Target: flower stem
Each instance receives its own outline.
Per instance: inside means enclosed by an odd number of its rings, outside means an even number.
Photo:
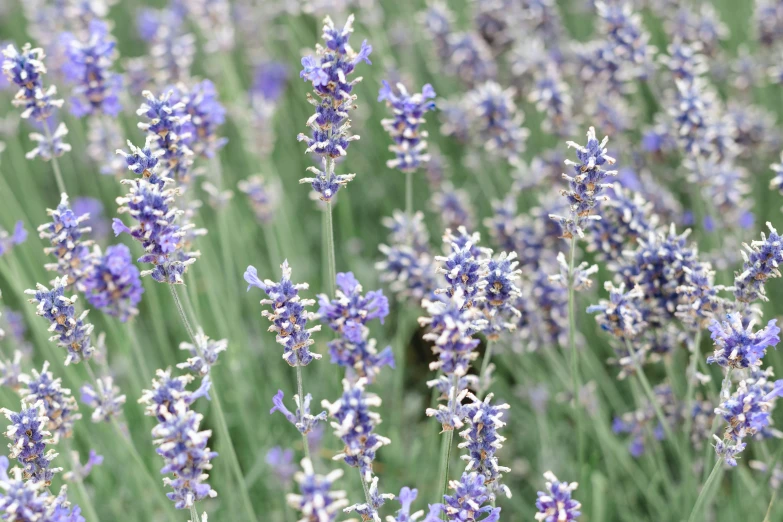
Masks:
[[[440,482],[439,482],[441,494],[437,503],[442,503],[447,487],[449,474],[449,470],[454,431],[453,427],[446,431],[442,440],[442,447],[440,469]],[[456,411],[457,389],[459,380],[456,374],[452,376],[451,391],[451,395],[449,407],[450,413],[450,423]]]
[[[74,473],[74,479],[81,498],[80,507],[83,507],[87,513],[87,521],[100,521],[92,503],[92,501],[84,485],[82,476],[78,473]],[[70,440],[66,438],[66,451],[72,462],[72,464],[76,469],[78,462],[72,451]]]
[[[212,402],[215,407],[217,424],[220,435],[225,442],[225,446],[228,451],[230,464],[237,484],[246,514],[250,516],[248,520],[252,521],[257,520],[247,490],[245,486],[243,474],[236,454],[216,387],[212,387]],[[194,345],[200,353],[201,348],[194,334],[194,330],[187,317],[176,289],[174,285],[168,284],[170,290],[181,319]]]
[[[688,522],[696,522],[699,518],[699,516],[705,504],[710,501],[713,495],[710,491],[713,483],[717,478],[720,473],[722,460],[718,458],[698,497],[689,517]]]
[[[575,276],[574,272],[575,262],[576,238],[572,237],[570,243],[568,282],[568,322],[569,326],[568,335],[568,339],[571,362],[571,371],[573,402],[573,407],[575,410],[575,418],[578,437],[579,473],[581,473],[585,463],[585,458],[584,437],[582,427],[582,414],[579,404],[579,393],[581,389],[578,355],[576,345],[575,289],[574,288]]]
[[[297,364],[296,368],[297,384],[297,392],[299,397],[300,405],[304,400],[303,383],[303,379],[302,374],[301,365]],[[304,453],[306,458],[311,460],[311,454],[307,434],[303,433],[302,434]]]
[[[687,382],[685,402],[687,414],[685,424],[685,432],[686,440],[690,435],[692,420],[692,416],[695,388],[695,377],[698,361],[700,354],[700,349],[702,334],[701,327],[696,333],[694,337],[693,344],[691,348],[691,357],[687,375],[686,373]]]
[[[58,159],[53,153],[51,160],[58,190],[62,194],[67,192],[65,186],[60,168]],[[43,120],[43,128],[46,135],[47,140],[51,145],[53,142],[53,138],[49,123],[47,120]]]
[[[482,364],[481,369],[479,376],[479,388],[477,392],[478,399],[482,399],[485,391],[489,388],[488,382],[485,388],[485,380],[487,377],[487,372],[492,355],[494,345],[493,341],[487,341],[487,344],[484,356],[482,360]]]
[[[365,499],[368,509],[374,511],[374,507],[372,503],[372,499],[366,482],[365,481],[360,468],[356,468],[358,469],[364,493]]]
[[[190,512],[191,522],[200,522],[195,506],[195,503],[190,505]]]
[[[335,296],[336,274],[335,247],[334,244],[333,218],[332,213],[332,204],[330,200],[326,204],[325,220],[326,218],[326,229],[324,232],[326,236],[328,271],[329,282],[328,280],[327,288],[330,296]]]
[[[408,220],[409,224],[413,215],[413,171],[406,171],[406,181],[405,204],[405,210]]]
[[[675,444],[675,441],[669,423],[665,417],[655,396],[655,394],[643,370],[630,340],[626,338],[625,341],[626,348],[628,351],[636,371],[635,372],[648,399],[655,412],[657,419],[661,424],[668,438]],[[675,448],[680,448],[676,444]]]
[[[762,522],[770,522],[770,513],[771,515],[773,505],[776,500],[777,494],[777,489],[773,490],[769,505],[768,506],[765,517]]]

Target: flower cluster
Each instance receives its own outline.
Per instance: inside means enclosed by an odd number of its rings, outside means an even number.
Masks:
[[[211,340],[200,328],[195,334],[195,344],[184,342],[180,344],[180,350],[186,350],[191,355],[186,362],[177,365],[178,368],[185,369],[196,376],[205,377],[210,373],[212,366],[216,364],[220,353],[227,349],[228,342],[226,339],[218,340]]]
[[[121,181],[129,186],[128,195],[117,198],[120,213],[128,213],[137,223],[132,227],[127,227],[119,218],[114,218],[112,227],[116,236],[124,232],[129,234],[144,247],[145,253],[137,262],[154,264],[154,269],[142,271],[140,275],[151,275],[153,279],[159,282],[173,284],[181,284],[183,275],[190,264],[195,263],[199,253],[195,251],[187,251],[188,244],[187,235],[193,231],[194,224],[190,223],[181,226],[176,223],[184,211],[178,209],[174,201],[179,191],[168,187],[174,180],[158,173],[158,159],[147,149],[132,148],[132,154],[125,155],[130,169],[135,171],[141,170],[143,178]]]
[[[146,414],[156,418],[158,423],[152,430],[153,441],[159,448],[155,451],[163,458],[165,463],[160,473],[173,475],[164,479],[164,483],[174,490],[166,495],[174,502],[177,509],[189,509],[196,502],[205,498],[218,495],[206,482],[211,465],[211,460],[218,455],[207,447],[212,430],[200,430],[202,415],[197,413],[189,407],[199,397],[206,396],[209,385],[208,377],[203,380],[200,388],[194,392],[187,391],[187,385],[194,379],[190,374],[172,378],[170,369],[157,371],[157,378],[152,381],[152,390],[144,390],[139,402],[147,405]]]
[[[261,314],[272,323],[270,330],[276,332],[276,342],[284,347],[283,359],[291,366],[306,366],[315,359],[320,359],[322,355],[309,352],[309,348],[315,341],[310,337],[312,333],[321,329],[320,324],[307,329],[307,322],[314,318],[314,314],[307,311],[307,307],[312,306],[316,301],[309,299],[302,299],[299,295],[299,291],[308,289],[309,285],[305,283],[295,284],[290,280],[291,274],[291,269],[286,259],[281,266],[282,278],[278,283],[270,280],[261,281],[258,277],[256,268],[249,265],[243,277],[248,284],[248,290],[254,286],[263,290],[269,298],[262,300],[260,304],[272,306],[272,312],[264,310]]]
[[[63,193],[59,205],[55,210],[47,209],[47,213],[53,220],[38,227],[39,236],[49,242],[50,246],[44,248],[44,253],[55,256],[56,262],[45,265],[46,269],[57,273],[65,279],[69,288],[74,287],[79,290],[84,290],[84,278],[91,276],[92,265],[89,258],[90,253],[88,247],[92,244],[92,240],[82,240],[83,235],[91,232],[91,227],[82,225],[89,219],[89,213],[78,216],[69,207],[67,194]]]
[[[627,412],[613,419],[612,430],[615,434],[628,434],[631,438],[628,448],[631,455],[636,458],[644,454],[650,435],[657,441],[663,440],[667,434],[663,425],[657,416],[655,406],[649,400],[645,400],[637,410]],[[654,399],[666,422],[671,426],[677,426],[682,424],[686,411],[684,411],[685,406],[678,402],[670,386],[666,384],[660,384],[653,389]],[[697,408],[695,404],[692,418],[697,419]]]
[[[522,113],[518,113],[514,101],[515,89],[511,88],[504,89],[497,83],[492,80],[481,85],[466,95],[466,103],[471,115],[477,126],[476,134],[487,152],[508,160],[516,159],[524,150],[525,144],[529,131],[522,126],[523,118]]]
[[[96,387],[88,383],[80,387],[81,401],[94,410],[91,416],[92,422],[109,422],[122,415],[122,408],[126,401],[126,395],[120,394],[120,390],[114,383],[112,376],[97,377]]]
[[[388,244],[379,244],[379,249],[385,259],[375,265],[382,281],[389,284],[389,287],[399,300],[407,299],[418,304],[423,298],[432,296],[436,286],[436,275],[433,260],[428,246],[429,237],[423,221],[424,215],[419,211],[410,217],[400,211],[395,211],[393,216],[384,219],[384,225],[390,229]]]
[[[71,102],[71,112],[79,118],[93,114],[104,114],[115,117],[122,108],[119,99],[119,94],[122,87],[122,77],[111,70],[114,59],[116,43],[110,37],[109,28],[105,22],[95,19],[89,23],[89,35],[86,41],[81,41],[77,36],[68,33],[63,36],[67,61],[63,66],[63,71],[67,79],[74,84],[73,95]]]
[[[766,279],[780,277],[779,265],[783,260],[783,242],[772,224],[766,223],[770,231],[769,237],[762,232],[760,241],[753,241],[750,245],[744,244],[745,250],[741,251],[744,261],[741,272],[736,273],[734,283],[734,295],[736,300],[746,303],[750,303],[756,300],[767,300],[765,289]]]
[[[0,488],[3,492],[0,496],[0,513],[5,520],[14,521],[82,522],[84,519],[78,506],[71,508],[66,496],[67,491],[65,485],[61,488],[60,493],[56,497],[50,493],[48,486],[44,481],[28,480],[22,469],[13,468],[10,477],[8,473],[9,461],[4,455],[0,460]]]
[[[771,410],[777,397],[783,396],[783,380],[769,382],[767,378],[771,372],[756,372],[749,378],[741,381],[734,393],[715,410],[727,423],[722,442],[719,438],[715,446],[717,454],[722,457],[730,466],[736,466],[736,455],[742,451],[745,446],[744,439],[748,436],[753,436],[758,434],[763,437],[769,436],[769,427],[771,423]]]
[[[512,496],[509,488],[501,483],[502,473],[509,472],[510,468],[498,465],[498,459],[495,453],[502,448],[502,444],[506,439],[497,432],[507,424],[501,419],[510,406],[506,404],[496,405],[490,404],[494,394],[488,394],[483,402],[469,392],[467,396],[474,402],[465,406],[463,411],[466,422],[466,429],[459,434],[466,441],[459,444],[459,448],[466,449],[467,453],[460,457],[467,462],[466,472],[476,472],[483,477],[485,484],[490,492],[501,491],[508,497]]]
[[[600,194],[610,186],[605,181],[608,176],[616,175],[616,171],[606,171],[601,167],[611,165],[615,162],[614,158],[608,156],[606,146],[608,136],[599,142],[596,137],[594,128],[590,127],[587,134],[587,143],[584,147],[572,142],[568,142],[568,146],[576,149],[578,163],[567,159],[565,163],[573,168],[574,176],[563,174],[569,185],[569,190],[565,190],[561,193],[567,198],[569,206],[569,215],[564,217],[557,215],[549,216],[563,227],[563,237],[570,238],[575,236],[584,237],[583,227],[587,221],[601,218],[593,214],[599,200],[607,199]]]
[[[515,301],[522,295],[520,290],[515,283],[518,279],[521,271],[517,268],[516,253],[510,253],[503,252],[496,258],[491,258],[486,265],[487,273],[484,280],[486,284],[483,289],[484,297],[480,303],[487,320],[487,324],[484,332],[488,340],[497,340],[502,332],[515,330],[516,326],[512,321],[519,318],[521,314],[514,306]]]
[[[376,318],[382,322],[389,312],[388,301],[381,290],[367,292],[364,296],[361,286],[352,273],[337,273],[336,280],[338,289],[335,298],[331,300],[324,294],[319,294],[319,318],[341,336],[328,344],[332,362],[346,368],[349,378],[361,377],[366,378],[368,382],[373,382],[383,365],[394,366],[394,357],[390,347],[385,348],[381,353],[377,352],[374,339],[368,339],[369,333],[367,322]]]
[[[137,111],[137,115],[144,117],[146,121],[138,123],[138,127],[151,137],[154,150],[159,152],[162,171],[162,177],[172,179],[183,185],[187,185],[191,178],[191,171],[193,151],[188,146],[194,138],[190,133],[187,125],[190,123],[191,115],[185,112],[186,103],[179,99],[177,89],[168,89],[159,98],[149,91],[144,91],[143,95],[146,100]]]
[[[499,522],[501,508],[494,508],[490,502],[492,497],[484,483],[484,479],[478,472],[464,472],[459,480],[451,480],[448,487],[454,490],[453,494],[444,495],[443,504],[437,506],[434,511],[437,513],[444,512],[448,520],[480,520],[484,522]],[[431,512],[428,517],[437,520]],[[479,518],[485,514],[485,518]]]
[[[641,334],[647,325],[639,302],[645,297],[638,286],[626,292],[625,284],[621,283],[619,287],[615,287],[611,282],[605,282],[605,288],[609,293],[609,300],[587,308],[587,313],[598,313],[596,321],[602,329],[619,339],[632,341]]]
[[[767,326],[756,332],[753,331],[753,320],[746,324],[741,315],[736,312],[727,314],[726,322],[713,321],[709,326],[712,338],[716,346],[713,355],[707,358],[707,364],[716,363],[724,368],[755,368],[759,367],[768,347],[775,347],[780,341],[780,328],[776,326],[776,320],[772,319],[768,322]]]
[[[277,201],[281,196],[278,186],[266,180],[260,176],[251,176],[245,180],[241,180],[238,184],[239,190],[247,195],[254,213],[258,221],[263,225],[268,225],[274,220],[278,206]]]
[[[320,171],[312,167],[315,177],[302,179],[301,183],[310,183],[323,201],[330,201],[336,194],[338,190],[352,179],[354,175],[335,175],[333,159],[345,155],[350,142],[359,138],[350,132],[349,112],[355,107],[356,94],[352,94],[353,86],[360,81],[361,77],[349,81],[348,77],[362,60],[371,63],[369,59],[372,47],[364,40],[358,53],[353,50],[348,42],[353,31],[353,18],[351,14],[342,29],[337,29],[329,16],[324,19],[323,38],[326,46],[316,45],[316,56],[307,56],[302,59],[303,69],[300,73],[300,77],[311,82],[318,100],[308,96],[309,102],[316,107],[316,111],[307,123],[311,130],[311,136],[299,134],[298,139],[307,143],[307,151],[323,157],[324,170]]]
[[[35,483],[42,483],[46,488],[50,485],[55,473],[63,469],[51,467],[51,462],[58,454],[52,450],[47,451],[46,446],[55,442],[46,426],[48,421],[42,400],[29,407],[25,407],[23,402],[21,412],[14,412],[4,408],[0,410],[10,422],[5,435],[12,441],[9,445],[10,457],[17,459],[22,468],[24,478]]]
[[[24,403],[32,405],[40,403],[44,406],[44,413],[47,420],[46,429],[50,432],[55,443],[62,439],[68,438],[72,436],[74,422],[81,418],[76,401],[73,397],[70,389],[62,388],[62,382],[60,378],[55,379],[52,373],[48,371],[49,363],[45,361],[40,372],[34,369],[31,376],[23,379],[26,388],[19,391]]]
[[[459,291],[464,299],[464,306],[470,308],[482,302],[487,280],[490,250],[479,247],[480,235],[476,233],[470,235],[464,227],[460,227],[456,236],[448,229],[443,238],[444,243],[450,252],[448,256],[435,256],[435,260],[441,263],[437,271],[444,275],[448,287],[435,291],[452,297]]]
[[[218,136],[217,130],[225,121],[225,109],[220,103],[217,91],[213,83],[207,79],[194,84],[189,89],[182,85],[172,91],[171,102],[172,110],[177,110],[177,115],[180,119],[180,138],[194,154],[208,158],[213,157],[220,148],[226,143],[227,139]],[[178,174],[177,179],[182,179],[182,174]]]
[[[9,234],[5,229],[0,228],[0,257],[11,251],[14,247],[23,243],[27,238],[27,232],[24,227],[24,224],[22,220],[16,222],[13,233]]]
[[[373,432],[381,420],[379,414],[369,409],[380,406],[382,400],[376,395],[365,391],[366,379],[359,379],[354,383],[343,379],[343,396],[332,404],[325,400],[321,403],[328,411],[330,416],[333,420],[331,424],[335,431],[335,435],[342,440],[345,446],[342,452],[334,456],[334,460],[343,460],[350,466],[359,468],[361,474],[365,482],[370,482],[372,475],[373,462],[376,456],[376,451],[383,446],[389,444],[390,440]]]
[[[97,246],[91,257],[92,265],[87,277],[83,281],[83,287],[86,299],[91,305],[124,322],[138,314],[137,306],[140,301],[144,291],[139,275],[139,271],[132,261],[130,251],[127,246],[121,244],[108,247],[104,254]]]
[[[536,506],[539,512],[535,514],[535,520],[546,522],[569,522],[578,518],[581,514],[580,509],[581,503],[572,498],[572,493],[578,486],[577,482],[569,483],[559,482],[556,476],[550,470],[543,475],[546,480],[546,491],[539,491]]]
[[[24,292],[34,297],[30,299],[30,303],[37,303],[36,314],[45,318],[50,324],[49,331],[55,333],[50,340],[67,349],[65,364],[77,363],[83,360],[89,360],[94,352],[90,337],[93,329],[93,325],[84,321],[89,311],[86,310],[76,317],[74,304],[76,300],[76,296],[69,298],[64,295],[67,284],[65,278],[54,279],[52,290],[38,283],[35,290],[28,290]]]
[[[333,484],[343,475],[343,471],[339,469],[332,471],[327,476],[316,475],[310,459],[303,459],[301,463],[302,471],[296,473],[295,479],[299,486],[300,494],[291,493],[287,495],[288,504],[302,514],[304,520],[316,520],[320,522],[334,522],[342,509],[348,505],[345,491],[332,489]]]
[[[279,389],[277,393],[272,399],[273,407],[270,411],[270,415],[277,411],[283,414],[288,421],[295,426],[300,433],[305,434],[309,434],[314,431],[320,422],[325,422],[327,418],[327,414],[325,410],[316,415],[312,415],[310,406],[312,401],[312,396],[308,393],[302,401],[298,395],[294,395],[294,400],[297,407],[294,413],[287,409],[284,403],[284,393]]]
[[[43,62],[45,56],[43,50],[39,48],[31,48],[30,44],[25,44],[20,53],[13,45],[9,45],[3,51],[4,59],[2,65],[3,72],[8,80],[20,88],[13,100],[13,104],[24,108],[21,117],[26,119],[31,117],[38,121],[43,121],[53,115],[57,108],[62,107],[63,99],[55,99],[57,88],[53,85],[47,88],[43,87],[43,76],[48,72]]]
[[[420,127],[425,121],[423,117],[425,113],[435,108],[435,92],[430,84],[424,85],[421,93],[409,94],[402,82],[396,85],[396,94],[388,82],[384,80],[378,96],[378,101],[386,101],[393,113],[394,118],[381,120],[382,127],[390,134],[395,143],[389,149],[396,154],[395,159],[387,160],[387,167],[396,168],[404,172],[414,171],[418,169],[420,165],[429,161],[429,156],[426,152],[427,144],[426,139],[428,135],[426,131],[420,131]]]

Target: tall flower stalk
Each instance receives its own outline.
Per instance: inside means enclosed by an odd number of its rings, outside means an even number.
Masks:
[[[345,156],[350,142],[358,140],[359,136],[351,134],[349,112],[355,108],[356,95],[352,93],[353,88],[362,78],[347,79],[362,60],[370,64],[369,56],[373,48],[364,40],[358,53],[348,44],[353,29],[354,15],[350,15],[342,29],[338,29],[327,15],[324,21],[322,36],[326,47],[317,44],[315,56],[310,55],[302,58],[300,77],[311,82],[316,98],[308,93],[308,100],[317,110],[306,122],[311,131],[310,135],[298,134],[298,140],[307,142],[306,153],[313,153],[321,159],[322,170],[311,166],[307,170],[315,176],[300,179],[300,183],[309,183],[321,200],[325,202],[326,236],[329,276],[328,288],[330,295],[334,295],[336,271],[332,209],[332,201],[338,191],[354,178],[355,174],[335,175],[335,159]]]

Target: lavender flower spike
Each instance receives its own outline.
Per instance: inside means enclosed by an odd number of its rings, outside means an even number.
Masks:
[[[735,274],[734,289],[735,298],[739,301],[749,303],[759,299],[764,301],[768,300],[765,290],[766,279],[781,277],[779,266],[783,261],[783,241],[773,226],[768,221],[767,226],[771,232],[768,237],[762,232],[760,241],[753,241],[750,245],[743,244],[745,250],[741,251],[744,261],[742,272]]]
[[[370,407],[379,407],[382,400],[376,395],[365,391],[366,379],[359,379],[353,384],[344,378],[343,383],[344,392],[341,398],[333,403],[323,400],[321,405],[328,410],[330,416],[335,420],[330,424],[335,430],[335,434],[342,440],[345,445],[343,452],[333,456],[334,460],[344,460],[349,466],[358,467],[365,482],[370,482],[372,475],[372,468],[376,453],[379,448],[392,442],[387,438],[373,432],[381,420],[379,413],[370,411]]]
[[[294,395],[294,401],[297,407],[294,413],[287,409],[283,401],[284,397],[282,390],[278,390],[277,394],[272,398],[273,407],[270,411],[270,415],[277,411],[284,415],[288,421],[292,423],[300,433],[307,435],[316,427],[319,422],[325,422],[327,418],[327,414],[325,410],[315,416],[311,414],[310,405],[312,401],[312,396],[308,393],[302,401],[298,395]]]
[[[453,480],[449,482],[449,487],[455,491],[452,495],[444,495],[444,502],[442,509],[446,514],[447,520],[460,521],[474,520],[484,522],[499,522],[501,508],[495,508],[490,503],[491,497],[484,483],[483,477],[476,472],[470,473],[462,473],[460,480]],[[485,514],[485,518],[479,518]]]
[[[418,495],[418,490],[405,487],[403,487],[396,499],[401,503],[401,509],[397,512],[396,516],[386,516],[386,522],[414,522],[420,519],[424,515],[424,511],[422,509],[411,514],[411,507]]]
[[[394,144],[388,149],[396,154],[395,159],[387,160],[387,167],[396,168],[404,172],[416,171],[420,165],[429,161],[430,157],[426,152],[428,135],[426,131],[420,131],[419,127],[425,122],[423,115],[436,107],[434,101],[428,101],[435,98],[436,93],[430,84],[424,85],[421,93],[410,94],[402,83],[396,84],[396,94],[388,82],[384,80],[378,96],[378,101],[386,101],[393,113],[394,118],[381,120],[381,124],[394,140]]]
[[[343,471],[339,469],[332,471],[327,476],[316,475],[310,459],[303,459],[301,463],[302,471],[296,473],[295,479],[299,486],[300,494],[291,493],[286,496],[288,504],[302,514],[300,521],[335,522],[339,513],[348,503],[345,491],[331,489],[334,483],[343,475]]]
[[[133,264],[130,251],[126,245],[120,244],[107,247],[105,254],[96,246],[91,256],[92,268],[82,284],[87,301],[93,306],[123,322],[138,314],[137,306],[144,291],[142,285],[138,268]]]
[[[32,48],[29,43],[24,45],[20,52],[12,45],[8,45],[2,52],[4,58],[2,64],[2,70],[8,80],[20,88],[13,100],[13,105],[23,107],[22,118],[27,119],[31,117],[38,121],[47,120],[63,103],[63,99],[53,99],[56,94],[56,87],[53,85],[45,89],[42,80],[47,71],[43,61],[45,56],[43,50],[39,48]]]
[[[177,365],[178,368],[185,369],[197,376],[204,377],[208,375],[213,365],[217,362],[219,354],[227,349],[228,343],[227,339],[217,340],[211,340],[200,327],[195,336],[195,344],[184,342],[180,344],[180,349],[188,351],[191,355],[186,362]]]
[[[18,413],[4,408],[0,410],[10,422],[5,435],[12,441],[9,445],[10,457],[18,459],[21,464],[24,478],[35,483],[41,483],[48,487],[55,473],[63,469],[51,467],[51,462],[58,454],[52,450],[46,450],[46,445],[55,443],[50,432],[46,430],[47,418],[45,413],[43,401],[38,401],[29,408],[24,408]]]
[[[578,486],[577,482],[567,483],[561,483],[551,471],[547,471],[544,475],[547,491],[543,492],[539,491],[536,506],[539,511],[535,516],[535,521],[552,522],[569,522],[577,519],[582,514],[579,510],[581,507],[581,503],[571,498],[571,494]]]
[[[53,286],[51,290],[39,283],[34,290],[26,290],[25,293],[34,297],[28,301],[37,304],[37,315],[44,317],[50,322],[49,331],[55,333],[50,339],[67,350],[65,365],[90,359],[94,352],[90,338],[93,328],[92,324],[85,322],[88,310],[86,310],[76,317],[74,305],[77,296],[69,298],[64,296],[66,284],[65,277],[53,280]]]
[[[291,366],[305,366],[315,359],[320,359],[322,355],[309,352],[309,346],[315,343],[311,337],[312,333],[321,329],[320,324],[307,329],[307,322],[316,316],[312,313],[307,311],[307,307],[312,306],[316,301],[309,299],[303,299],[298,295],[300,290],[309,289],[308,283],[295,284],[290,281],[291,269],[286,259],[281,266],[282,278],[278,283],[268,280],[261,282],[257,275],[257,270],[250,265],[243,276],[248,283],[248,290],[254,286],[263,289],[269,298],[262,300],[260,304],[272,306],[272,311],[263,311],[262,313],[272,324],[268,330],[276,333],[276,342],[284,347],[283,359]]]
[[[780,328],[776,326],[776,319],[769,320],[767,326],[756,332],[752,331],[754,324],[752,320],[745,326],[742,316],[738,312],[728,313],[726,322],[720,322],[714,319],[708,327],[716,347],[713,355],[707,358],[707,364],[716,363],[725,368],[759,368],[768,347],[775,347],[780,341]]]
[[[61,378],[54,378],[52,372],[48,371],[49,364],[47,360],[43,365],[40,372],[34,369],[31,377],[25,376],[24,381],[26,388],[20,391],[24,403],[32,405],[42,401],[44,408],[44,414],[47,420],[46,429],[51,432],[54,443],[72,436],[74,422],[81,419],[76,401],[73,397],[70,389],[62,387]]]
[[[80,388],[81,396],[81,401],[94,409],[90,419],[95,423],[104,422],[109,422],[122,415],[122,408],[126,401],[126,395],[120,393],[120,389],[114,383],[114,379],[110,376],[98,377],[95,388],[90,384],[85,384]]]
[[[83,225],[85,221],[89,220],[89,213],[78,216],[72,211],[68,203],[68,195],[62,192],[60,203],[55,210],[47,209],[47,213],[53,221],[38,226],[39,237],[48,241],[50,246],[44,248],[44,253],[56,257],[56,263],[49,263],[44,266],[47,270],[56,272],[61,276],[65,278],[69,287],[74,287],[80,290],[84,289],[83,279],[90,275],[92,265],[89,259],[89,251],[88,247],[92,245],[93,241],[81,239],[83,235],[91,232],[91,228]]]
[[[348,77],[362,60],[370,64],[369,56],[373,48],[364,41],[359,52],[354,52],[349,43],[354,18],[351,14],[342,30],[337,29],[329,16],[324,19],[323,36],[326,46],[316,45],[316,56],[307,56],[302,59],[303,69],[300,74],[301,78],[312,83],[314,92],[318,99],[308,95],[308,101],[316,108],[316,112],[308,119],[307,124],[311,131],[310,137],[300,133],[297,140],[306,142],[308,146],[306,152],[315,154],[323,158],[323,171],[312,166],[309,170],[316,176],[301,179],[300,183],[309,183],[324,201],[331,201],[339,189],[350,181],[355,175],[335,175],[333,159],[345,155],[350,142],[360,138],[351,134],[349,112],[355,108],[356,95],[352,93],[354,85],[361,81],[361,77],[348,81]]]
[[[501,420],[505,411],[511,407],[507,404],[492,405],[491,401],[493,397],[491,393],[482,401],[469,392],[468,396],[473,402],[465,407],[464,414],[468,427],[459,435],[466,440],[457,446],[468,451],[460,457],[467,462],[465,472],[471,472],[476,471],[484,478],[484,483],[491,492],[500,491],[510,498],[512,493],[507,486],[500,483],[503,472],[510,472],[510,468],[499,465],[495,452],[501,448],[506,438],[498,434],[498,430],[507,424]]]
[[[574,176],[570,176],[564,173],[563,177],[568,181],[569,189],[561,192],[568,200],[570,212],[568,216],[550,215],[551,218],[560,223],[563,228],[562,236],[566,238],[577,236],[584,237],[583,226],[587,220],[601,219],[593,213],[599,201],[607,198],[599,194],[612,185],[604,182],[607,177],[616,175],[616,171],[606,171],[601,167],[614,164],[616,160],[608,155],[606,147],[608,136],[599,142],[596,137],[594,128],[590,127],[587,133],[587,145],[583,146],[573,142],[567,142],[568,146],[576,149],[578,162],[568,160],[564,162],[574,170]]]

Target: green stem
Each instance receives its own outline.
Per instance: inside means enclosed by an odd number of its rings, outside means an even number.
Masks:
[[[329,279],[327,287],[330,296],[335,296],[336,274],[336,268],[333,224],[332,209],[332,202],[327,200],[326,205],[325,220],[326,218],[326,229],[324,232],[326,236],[328,271],[328,275]],[[327,160],[327,164],[333,165],[333,160]]]
[[[220,435],[224,440],[226,449],[228,450],[230,465],[234,474],[246,514],[250,516],[249,520],[257,520],[244,482],[244,478],[241,469],[230,435],[221,402],[216,387],[212,387],[212,402],[215,407],[218,428]],[[177,291],[173,285],[168,285],[181,319],[194,345],[201,353],[201,348],[194,334],[194,330],[188,319]]]
[[[78,473],[74,473],[74,479],[81,498],[80,506],[87,512],[87,520],[99,522],[100,520],[95,510],[90,497],[84,485],[82,476]],[[70,440],[66,438],[66,451],[75,469],[79,464],[72,451]]]
[[[445,495],[448,483],[450,461],[453,442],[454,428],[446,431],[442,440],[442,447],[440,469],[440,482],[439,482],[441,493],[437,503],[442,503],[443,497]],[[450,419],[453,418],[456,409],[457,391],[459,381],[457,375],[452,375],[450,405],[449,403]]]
[[[770,522],[770,513],[771,515],[773,505],[776,500],[777,494],[777,490],[773,490],[773,492],[763,522]]]
[[[722,460],[718,458],[698,497],[687,522],[696,522],[705,504],[710,500],[713,495],[710,491],[713,483],[717,478],[720,473]]]
[[[297,384],[297,390],[300,403],[301,405],[304,400],[303,383],[303,379],[302,374],[301,365],[297,364],[296,368]],[[312,463],[308,437],[306,433],[302,433],[303,446],[306,459],[307,457]]]
[[[481,369],[479,376],[479,384],[477,392],[478,399],[482,399],[485,391],[489,388],[489,384],[485,385],[485,380],[487,377],[487,372],[492,355],[494,345],[493,341],[487,341],[486,351],[482,360],[482,364]]]
[[[406,181],[405,204],[405,209],[409,224],[412,219],[413,215],[413,171],[406,171]]]
[[[575,411],[576,428],[578,435],[579,472],[581,475],[585,462],[585,457],[584,438],[582,426],[582,414],[579,402],[579,395],[581,388],[578,355],[576,344],[575,292],[574,287],[575,276],[574,272],[575,262],[576,238],[572,236],[570,244],[568,279],[568,320],[569,326],[568,335],[568,339],[571,362],[571,373],[573,400],[573,407]]]
[[[360,468],[359,470],[360,480],[362,484],[364,494],[366,503],[369,509],[374,509],[370,492],[362,474]]]
[[[195,507],[195,503],[190,506],[190,510],[191,522],[200,522],[200,520],[197,512]]]
[[[56,156],[53,154],[51,160],[56,181],[59,192],[62,194],[67,192],[65,186],[60,168],[59,162]],[[51,130],[49,124],[48,120],[43,120],[43,128],[46,135],[47,140],[51,143],[53,142],[53,138]]]

